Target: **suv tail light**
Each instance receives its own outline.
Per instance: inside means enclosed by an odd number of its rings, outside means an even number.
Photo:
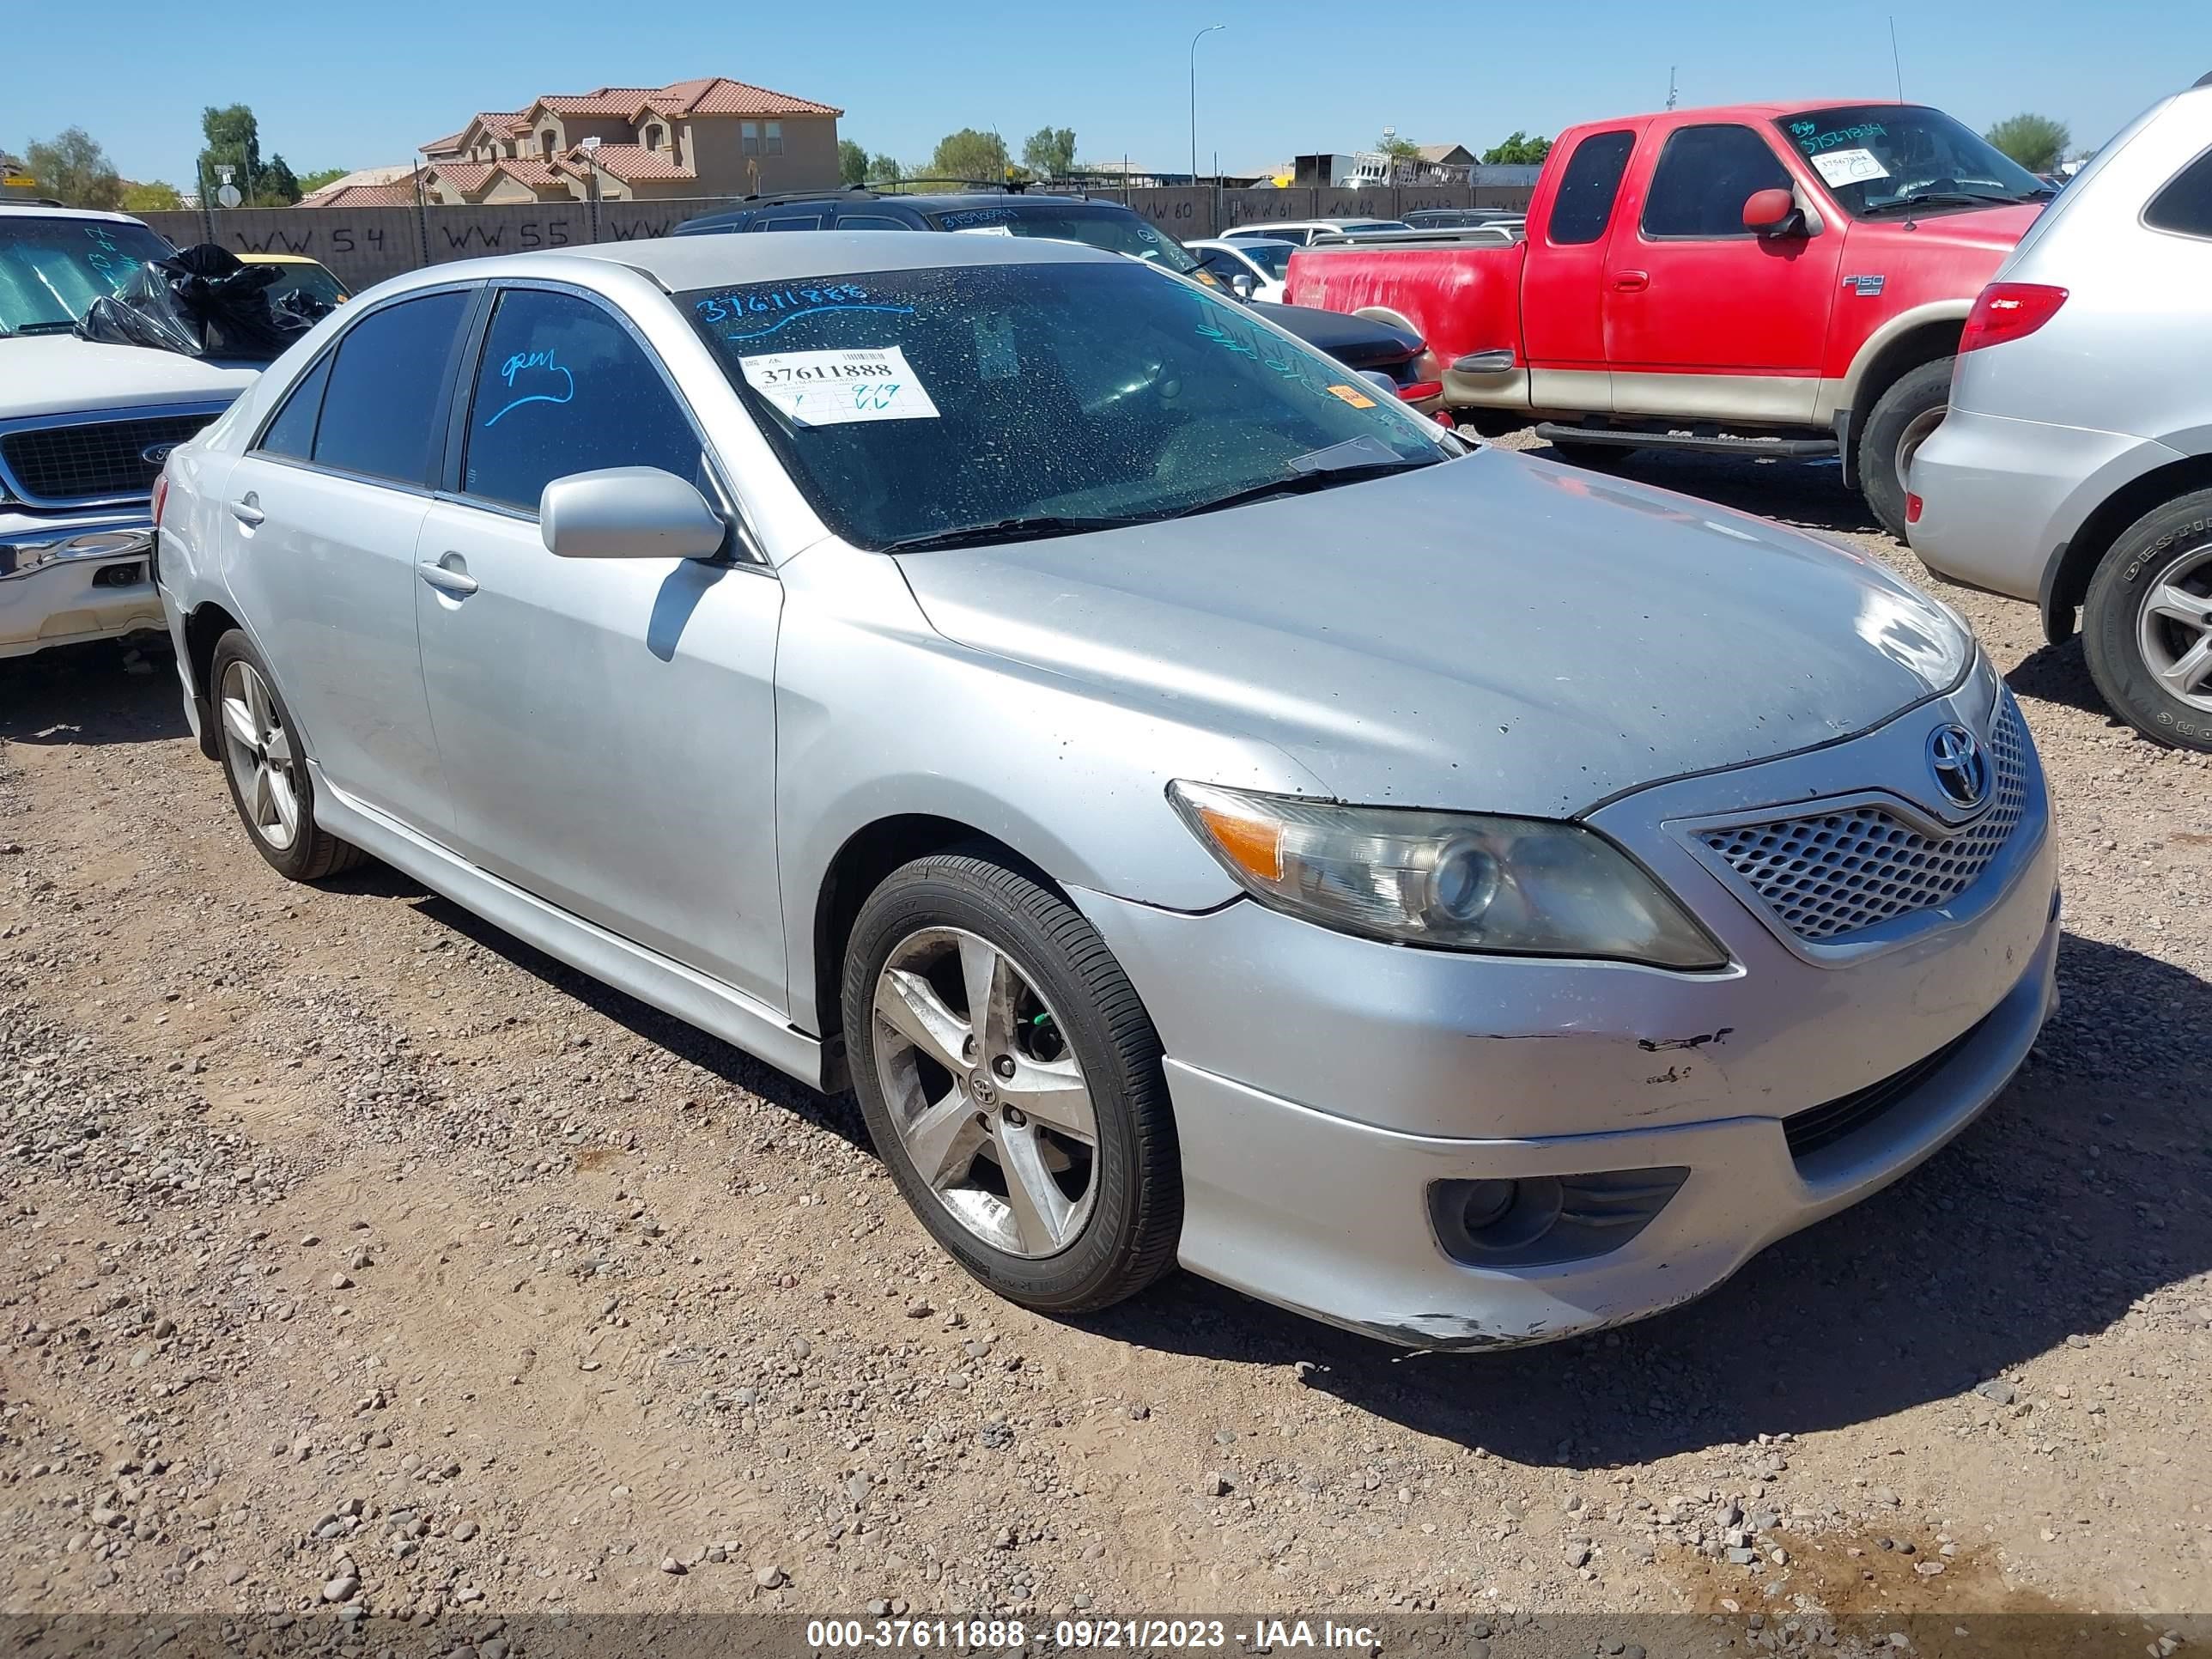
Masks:
[[[1975,302],[1964,327],[1959,349],[1960,354],[2028,336],[2049,321],[2067,299],[2069,290],[2060,287],[2019,283],[1993,283],[1984,289]]]

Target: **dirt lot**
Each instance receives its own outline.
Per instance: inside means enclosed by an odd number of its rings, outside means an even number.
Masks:
[[[1399,1355],[1184,1278],[1103,1318],[1057,1324],[994,1302],[941,1261],[870,1157],[854,1112],[551,962],[380,868],[313,890],[284,884],[247,848],[215,770],[185,737],[169,663],[102,647],[0,667],[0,1192],[9,1221],[0,1267],[0,1611],[366,1609],[461,1626],[543,1610],[1322,1612],[2127,1612],[2130,1654],[2212,1604],[2212,769],[2136,739],[2100,709],[2076,647],[2044,648],[2032,611],[1952,591],[2019,691],[2052,777],[2064,848],[2063,1006],[2018,1084],[1968,1136],[1880,1199],[1776,1248],[1702,1304],[1601,1338],[1480,1358]],[[1832,532],[1917,574],[1820,468],[1653,461],[1632,474]]]

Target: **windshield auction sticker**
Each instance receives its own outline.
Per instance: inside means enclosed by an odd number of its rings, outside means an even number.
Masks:
[[[1820,153],[1809,158],[1826,184],[1833,189],[1890,177],[1887,170],[1867,148],[1854,148]]]
[[[898,348],[816,350],[741,357],[744,380],[797,426],[812,427],[876,421],[940,418],[939,410]]]

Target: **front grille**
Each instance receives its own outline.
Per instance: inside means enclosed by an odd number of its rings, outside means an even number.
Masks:
[[[1801,1111],[1784,1120],[1786,1142],[1793,1158],[1802,1160],[1869,1126],[1893,1109],[1977,1034],[1978,1024],[1936,1052],[1892,1075],[1834,1100]]]
[[[2027,797],[2027,745],[2021,714],[2008,691],[1990,734],[1996,777],[1991,804],[1980,817],[1947,837],[1930,837],[1879,806],[1863,805],[1840,811],[1702,831],[1699,839],[1735,872],[1791,933],[1808,941],[1829,940],[1950,901],[1978,878],[2021,821]]]
[[[177,445],[193,436],[216,417],[211,412],[70,424],[14,432],[0,437],[0,457],[21,497],[33,505],[61,505],[92,500],[147,495],[162,467],[144,457],[147,449]]]

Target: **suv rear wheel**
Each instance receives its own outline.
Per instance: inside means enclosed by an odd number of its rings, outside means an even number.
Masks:
[[[2156,508],[2127,528],[2104,557],[2087,592],[2083,628],[2085,653],[2094,680],[2115,712],[2147,737],[2171,746],[2212,753],[2212,490],[2202,490]]]

